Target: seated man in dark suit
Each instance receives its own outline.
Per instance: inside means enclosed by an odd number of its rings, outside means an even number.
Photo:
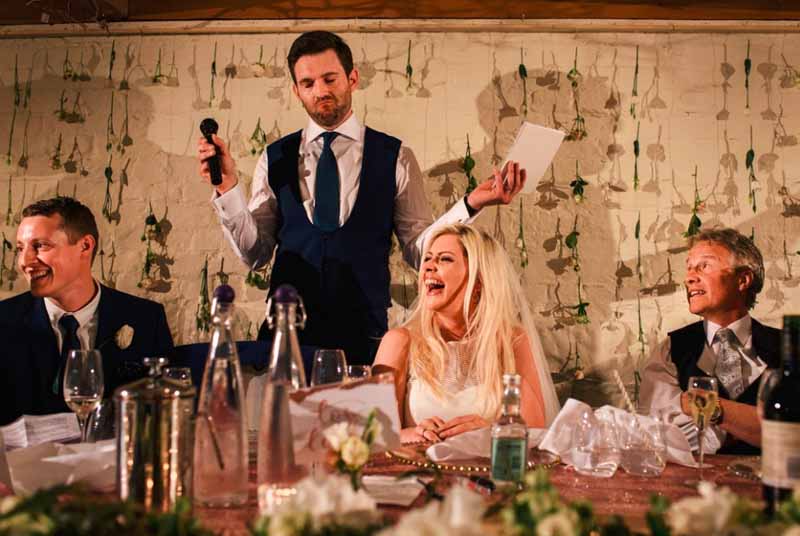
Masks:
[[[732,229],[715,229],[702,232],[693,238],[687,260],[686,289],[690,312],[701,316],[703,320],[669,333],[669,338],[656,348],[644,370],[641,397],[641,408],[645,411],[667,410],[672,418],[688,435],[691,443],[695,442],[697,431],[689,417],[691,411],[686,391],[690,376],[714,376],[719,380],[720,406],[704,435],[704,452],[739,453],[760,453],[761,431],[755,405],[760,376],[766,369],[780,366],[780,330],[763,325],[748,315],[765,280],[762,254],[750,239]]]
[[[163,305],[100,285],[92,276],[91,267],[97,249],[98,231],[94,217],[87,207],[67,196],[35,202],[24,209],[16,240],[18,267],[30,284],[31,291],[0,301],[0,425],[6,425],[25,413],[38,415],[70,411],[63,400],[63,372],[67,351],[74,349],[97,349],[102,353],[105,383],[105,397],[111,397],[115,388],[145,375],[142,357],[167,355],[173,345]]]

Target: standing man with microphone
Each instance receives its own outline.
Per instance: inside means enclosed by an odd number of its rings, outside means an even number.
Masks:
[[[371,364],[380,341],[387,328],[387,309],[391,304],[389,262],[392,231],[398,236],[405,261],[417,269],[427,234],[437,225],[469,221],[485,206],[510,203],[525,184],[525,170],[513,161],[484,182],[434,222],[424,192],[421,170],[411,149],[394,137],[361,125],[352,111],[352,94],[360,81],[349,46],[337,35],[323,30],[303,33],[293,42],[288,57],[294,92],[310,117],[305,128],[273,142],[260,157],[255,170],[249,204],[238,179],[235,163],[222,139],[212,134],[213,145],[204,137],[199,140],[200,176],[213,183],[209,161],[218,157],[221,177],[212,202],[226,235],[238,257],[252,270],[265,265],[275,254],[270,291],[287,282],[296,287],[307,308],[308,322],[300,335],[302,344],[345,349],[349,364]],[[267,338],[266,326],[262,325],[258,338]]]

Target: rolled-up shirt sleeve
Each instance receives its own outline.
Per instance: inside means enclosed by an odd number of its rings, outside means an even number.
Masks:
[[[683,413],[681,406],[681,396],[683,391],[680,387],[677,368],[670,357],[671,351],[670,339],[667,338],[655,347],[643,371],[639,405],[640,411],[659,417],[678,426],[686,436],[693,450],[697,450],[698,444],[699,432],[691,417]],[[705,453],[712,454],[719,450],[724,441],[726,433],[715,426],[709,426],[703,436],[703,449]]]
[[[241,182],[222,195],[213,194],[212,203],[218,215],[224,234],[238,257],[251,269],[257,269],[267,264],[272,258],[275,245],[279,217],[276,197],[270,186],[268,181],[266,152],[263,152],[256,166],[252,183],[251,197],[248,204]]]
[[[430,207],[425,195],[422,172],[413,151],[404,144],[399,151],[396,173],[397,190],[395,200],[394,224],[396,233],[402,249],[404,260],[415,269],[419,269],[420,259],[428,236],[437,227],[454,223],[471,223],[475,217],[470,217],[463,199],[458,200],[452,207],[435,221],[433,220]]]

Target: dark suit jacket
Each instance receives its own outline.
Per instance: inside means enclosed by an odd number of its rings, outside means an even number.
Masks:
[[[61,365],[56,336],[50,324],[43,298],[36,298],[27,292],[0,302],[0,425],[6,425],[25,413],[38,415],[69,411],[63,399],[63,393],[53,394],[52,385]],[[94,346],[102,353],[105,382],[105,398],[111,397],[117,387],[144,376],[146,371],[141,362],[142,358],[150,356],[166,356],[172,350],[173,344],[164,309],[161,304],[103,286],[97,312],[98,323]],[[117,331],[126,324],[132,327],[134,332],[130,345],[124,350],[117,345],[115,338]]]

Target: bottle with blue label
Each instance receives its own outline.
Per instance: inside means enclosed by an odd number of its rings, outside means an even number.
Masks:
[[[521,377],[516,374],[503,374],[504,391],[502,403],[503,407],[501,415],[492,426],[491,472],[493,480],[499,483],[517,483],[523,479],[527,466],[528,441],[527,426],[520,413],[520,389]]]

